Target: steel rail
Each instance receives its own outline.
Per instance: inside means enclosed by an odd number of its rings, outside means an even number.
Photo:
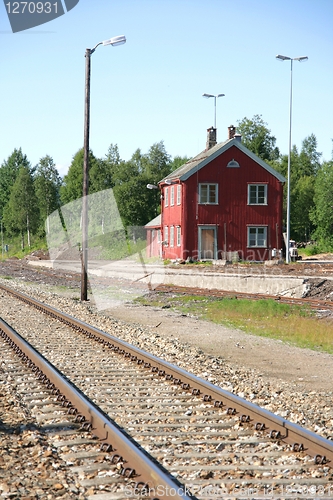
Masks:
[[[173,497],[177,500],[189,500],[195,498],[187,493],[183,486],[157,463],[149,454],[140,448],[131,437],[114,422],[88,398],[55,367],[28,342],[6,322],[0,317],[0,336],[12,347],[14,351],[35,374],[41,382],[57,396],[57,400],[62,401],[62,405],[68,408],[69,413],[76,415],[76,421],[81,422],[83,430],[92,431],[100,440],[103,447],[109,451],[117,452],[111,458],[111,463],[117,463],[124,462],[125,464],[122,470],[122,475],[129,478],[138,476],[137,490],[139,495],[142,489],[146,491],[160,491],[159,500],[170,498],[169,492],[174,493]],[[122,456],[117,453],[122,453]]]
[[[315,433],[285,419],[213,384],[194,375],[179,367],[159,358],[84,322],[54,308],[3,285],[0,285],[1,288],[16,297],[59,320],[81,333],[85,334],[90,338],[102,344],[146,369],[150,370],[158,377],[164,378],[186,390],[191,391],[193,395],[201,396],[205,402],[210,402],[216,408],[225,408],[227,414],[239,416],[240,421],[251,425],[258,431],[269,431],[269,437],[274,440],[282,441],[291,445],[294,452],[303,451],[314,457],[315,463],[333,465],[333,442]]]
[[[218,290],[219,289],[204,289],[192,287],[184,287],[176,285],[170,285],[160,284],[153,290],[155,291],[164,293],[165,292],[181,293],[191,295],[196,295],[201,296],[235,298],[254,300],[267,299],[271,299],[283,303],[299,305],[306,305],[315,308],[326,308],[333,309],[333,301],[322,300],[310,298],[304,298],[288,297],[281,295],[274,295],[255,293],[242,292]]]

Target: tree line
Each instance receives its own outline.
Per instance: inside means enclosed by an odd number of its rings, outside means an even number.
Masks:
[[[61,179],[53,159],[48,155],[42,158],[36,166],[32,167],[26,155],[18,148],[0,166],[0,215],[2,219],[4,231],[10,236],[20,235],[22,248],[31,244],[31,236],[44,237],[46,233],[45,222],[52,213],[68,203],[82,197],[84,152],[82,148],[74,155],[67,174]],[[111,144],[104,158],[96,158],[91,150],[89,154],[89,195],[112,187],[121,218],[125,228],[129,226],[144,226],[148,221],[157,216],[160,210],[160,190],[150,190],[146,187],[148,183],[154,184],[187,161],[188,157],[171,157],[166,151],[162,141],[152,145],[146,154],[137,149],[129,161],[121,160],[117,145]]]
[[[62,179],[57,171],[53,158],[48,155],[42,157],[36,166],[32,166],[27,157],[19,147],[0,165],[0,214],[5,232],[10,236],[20,235],[22,248],[26,245],[30,246],[32,236],[45,237],[45,222],[49,215],[64,205],[82,197],[83,173],[83,148],[74,155],[67,174]],[[167,153],[163,141],[152,145],[146,154],[137,149],[128,161],[122,160],[117,145],[111,144],[104,158],[96,158],[91,150],[89,156],[89,193],[93,194],[106,189],[112,188],[124,226],[142,226],[160,213],[160,191],[146,189],[147,184],[155,184],[174,170],[186,162],[190,158],[177,156],[173,158]],[[317,151],[317,139],[313,133],[303,140],[300,151],[294,145],[291,152],[291,177],[290,181],[291,193],[291,214],[290,223],[291,237],[298,241],[316,240],[318,249],[324,251],[333,250],[333,153],[331,161],[321,161],[321,153]],[[237,123],[237,132],[241,134],[243,144],[287,178],[288,155],[281,154],[276,144],[276,139],[260,115],[255,115],[252,119],[244,118]]]

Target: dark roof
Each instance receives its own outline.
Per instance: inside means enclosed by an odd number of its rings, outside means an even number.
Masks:
[[[281,182],[286,182],[286,179],[279,173],[269,165],[243,145],[239,139],[233,138],[221,143],[216,144],[215,146],[207,150],[205,150],[175,170],[158,183],[163,183],[168,179],[173,180],[178,179],[183,182],[211,161],[229,149],[230,147],[235,146],[256,162],[275,177]]]

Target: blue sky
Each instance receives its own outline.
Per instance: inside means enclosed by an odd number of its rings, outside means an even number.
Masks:
[[[111,143],[118,144],[121,158],[127,161],[139,147],[144,154],[155,143],[163,140],[167,151],[172,156],[194,156],[205,148],[206,129],[214,124],[214,99],[203,99],[202,93],[226,94],[217,101],[218,141],[227,139],[227,127],[246,117],[261,115],[276,139],[281,152],[288,153],[290,68],[290,61],[279,62],[275,59],[276,53],[292,57],[309,56],[306,63],[293,62],[293,108],[292,143],[300,148],[303,139],[313,132],[318,139],[318,149],[326,160],[331,159],[333,131],[333,0],[80,0],[79,4],[64,16],[34,29],[12,35],[4,4],[0,3],[0,49],[1,53],[0,106],[0,163],[7,159],[14,149],[21,147],[33,166],[46,154],[53,157],[61,176],[66,173],[74,155],[83,144],[85,50],[110,37],[125,34],[128,43],[118,47],[100,46],[92,56],[90,146],[96,156],[104,157]]]

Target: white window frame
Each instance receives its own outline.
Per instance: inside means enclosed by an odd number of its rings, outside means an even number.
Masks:
[[[170,206],[174,206],[174,186],[171,186],[170,191]]]
[[[181,245],[181,227],[179,226],[176,227],[177,235],[176,233],[177,243],[177,247],[180,247]]]
[[[162,230],[158,229],[157,234],[157,241],[159,245],[161,242],[161,231]]]
[[[206,204],[204,205],[210,204],[217,205],[218,203],[218,184],[216,183],[200,183],[199,186],[199,204]],[[203,186],[207,186],[207,201],[202,201],[202,194]],[[209,201],[210,197],[210,188],[213,187],[214,185],[215,191],[215,201]]]
[[[164,204],[166,208],[168,205],[168,187],[165,188],[164,199]]]
[[[248,205],[267,205],[267,184],[256,184],[252,183],[248,185]],[[264,201],[259,201],[259,188],[264,188],[264,195],[263,197]],[[253,187],[255,191],[254,195],[255,201],[251,201],[251,191],[253,191]]]
[[[181,184],[178,184],[177,187],[177,205],[181,205]]]
[[[267,248],[267,226],[248,226],[247,228],[247,232],[248,248]],[[263,236],[264,237],[259,238],[262,234]]]
[[[169,240],[168,231],[168,226],[165,226],[164,229],[164,240],[166,247],[168,244],[168,238]]]
[[[170,247],[174,247],[174,226],[170,226]]]

